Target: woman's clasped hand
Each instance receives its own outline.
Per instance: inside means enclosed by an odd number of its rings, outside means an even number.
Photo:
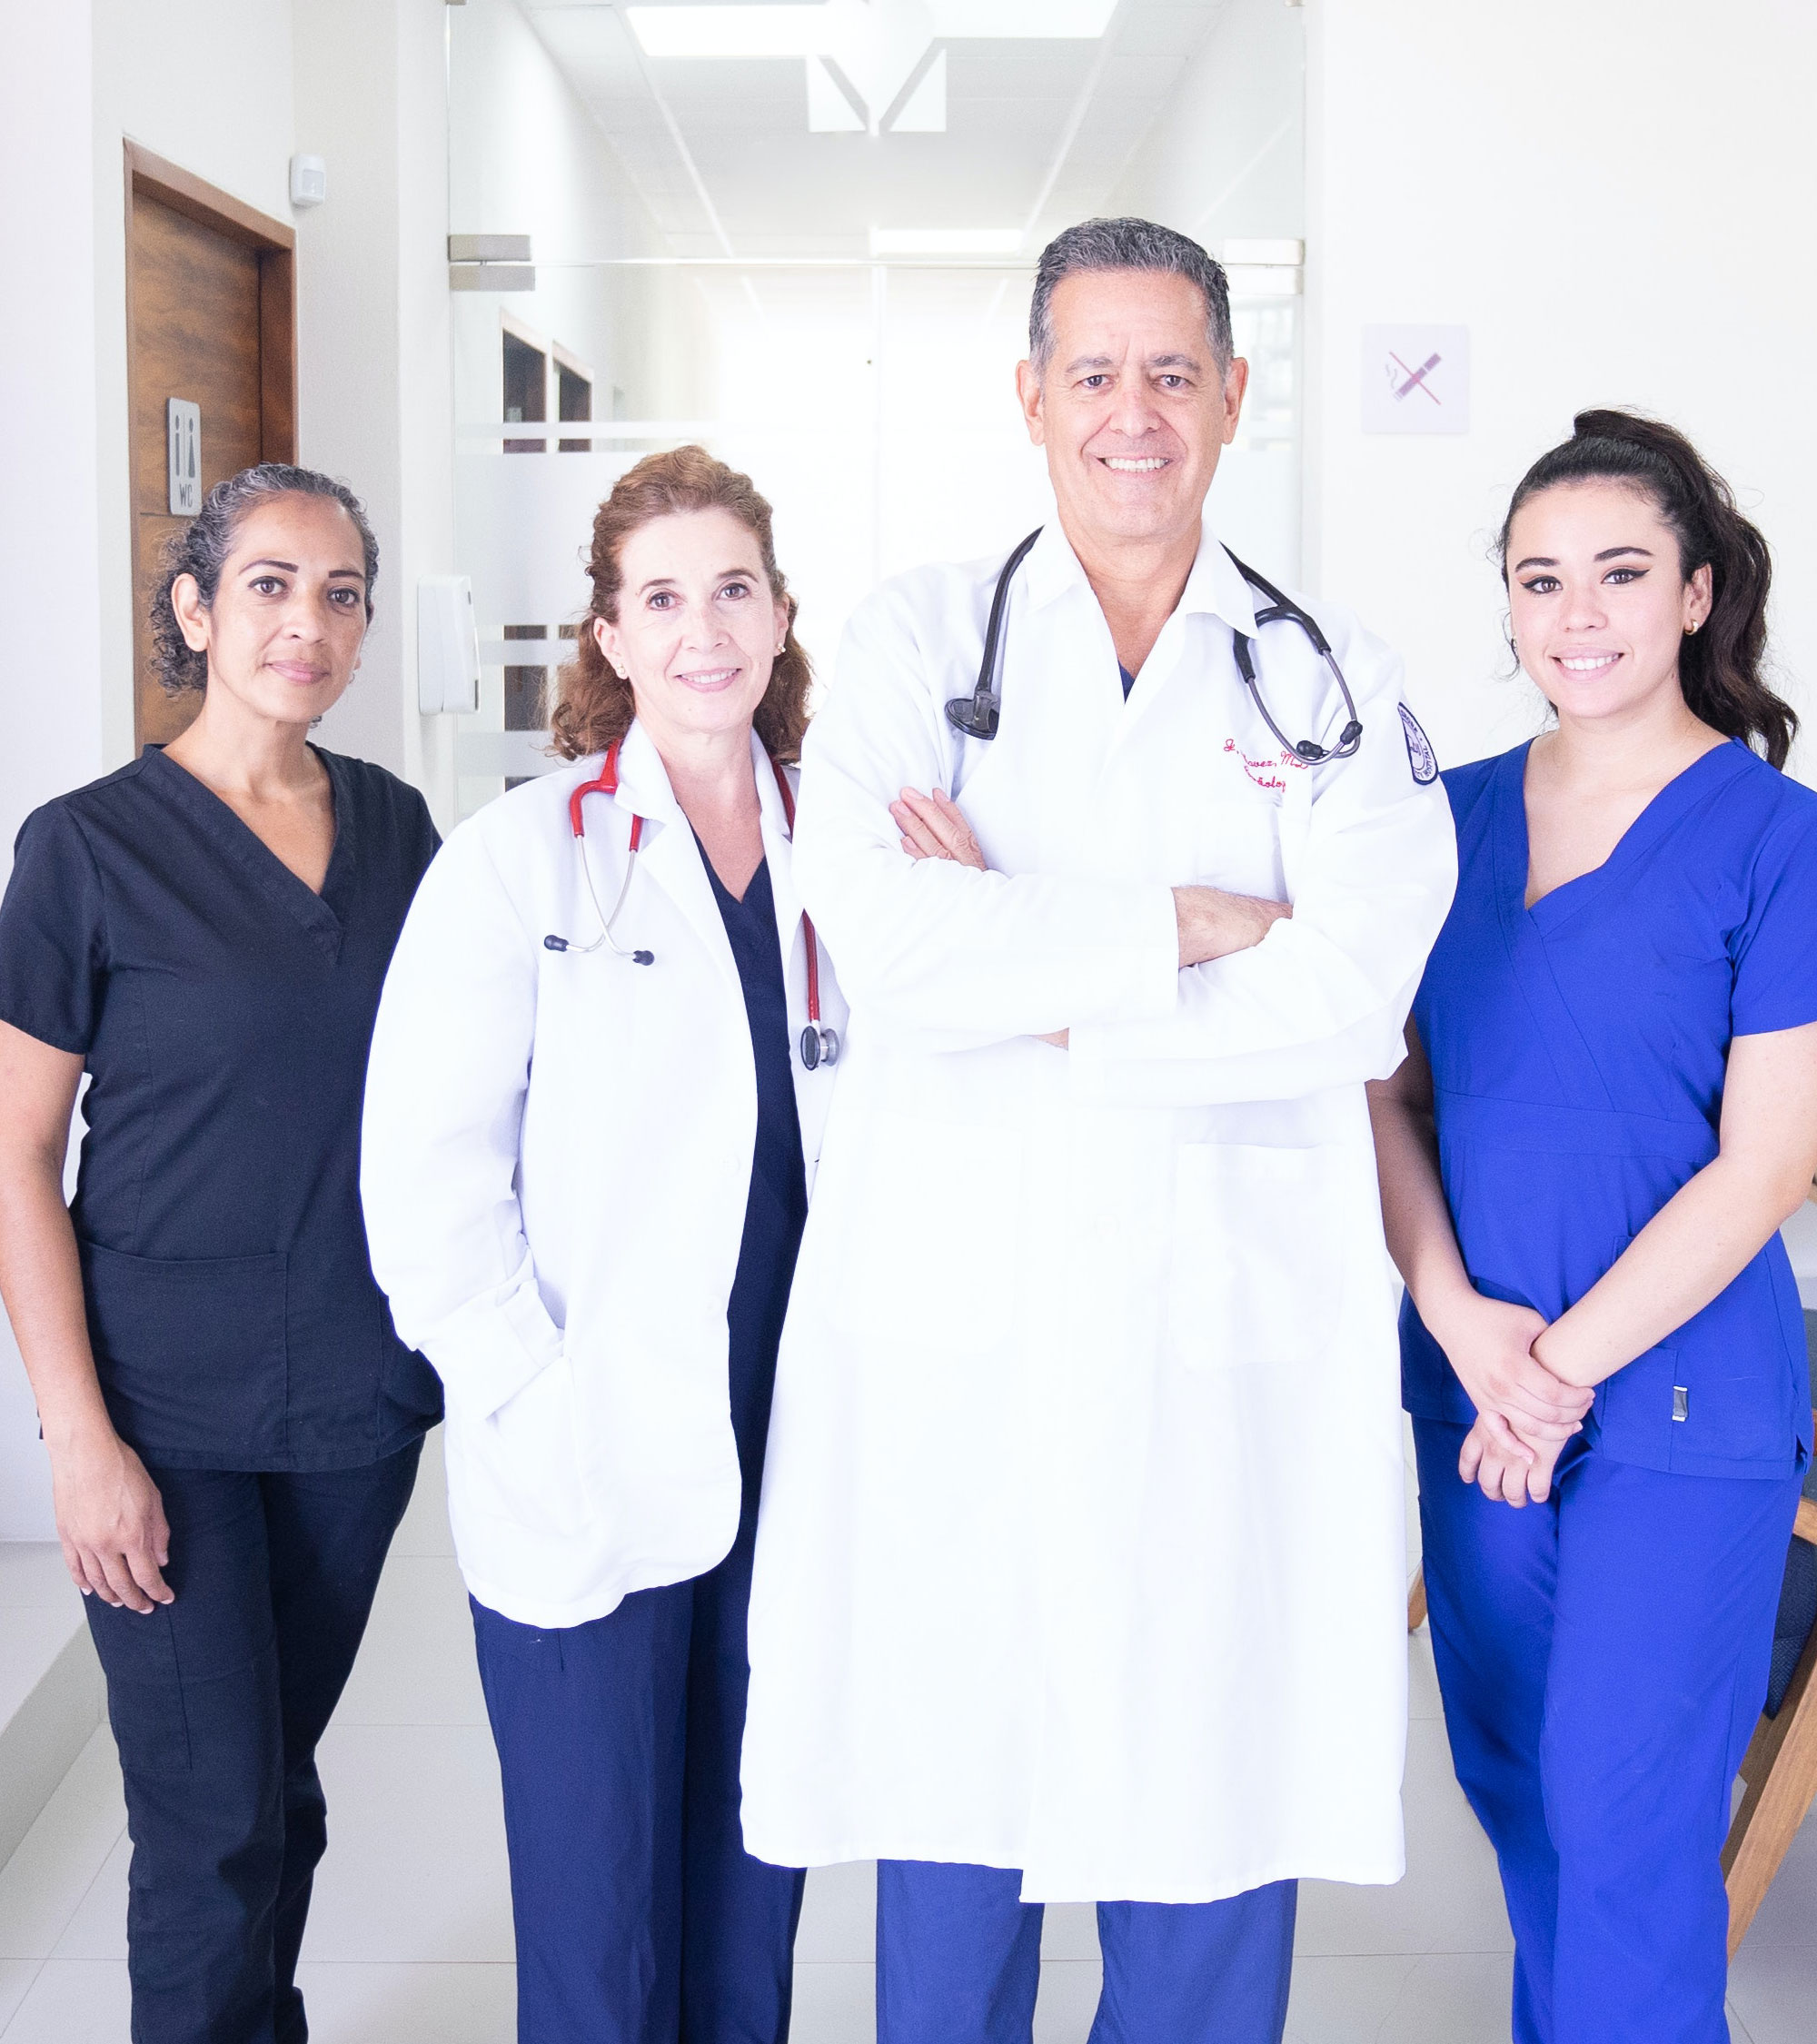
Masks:
[[[1455,1316],[1434,1332],[1478,1412],[1459,1454],[1459,1474],[1465,1483],[1476,1482],[1486,1496],[1517,1507],[1548,1496],[1554,1467],[1565,1443],[1580,1430],[1594,1393],[1557,1377],[1533,1352],[1549,1324],[1531,1308],[1484,1297],[1473,1290],[1457,1302]]]

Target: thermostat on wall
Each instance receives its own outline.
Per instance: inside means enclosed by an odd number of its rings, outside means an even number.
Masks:
[[[472,714],[478,710],[481,673],[479,644],[470,578],[462,576],[431,576],[419,579],[417,656],[419,711],[425,716],[447,713]]]
[[[324,203],[327,196],[327,170],[325,160],[319,155],[298,154],[290,159],[290,198],[293,207],[308,208]]]

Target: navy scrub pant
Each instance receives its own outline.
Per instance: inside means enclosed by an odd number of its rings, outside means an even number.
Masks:
[[[742,1848],[739,1771],[749,1677],[746,1623],[754,1541],[755,1501],[748,1501],[738,1541],[722,1563],[695,1580],[633,1593],[603,1619],[569,1628],[538,1631],[472,1602],[479,1666],[501,1768],[518,1960],[518,2035],[524,2044],[783,2044],[789,2024],[793,1945],[805,1876],[753,1860]]]
[[[1776,1608],[1802,1479],[1715,1478],[1656,1472],[1607,1459],[1576,1437],[1563,1454],[1552,1498],[1517,1510],[1490,1502],[1456,1474],[1464,1426],[1415,1419],[1425,1568],[1435,1653],[1457,1777],[1496,1850],[1516,1947],[1513,2024],[1514,2044],[1725,2044],[1727,1906],[1720,1864],[1736,1771],[1765,1697]]]
[[[326,1847],[326,1811],[314,1751],[352,1667],[387,1551],[413,1487],[421,1441],[372,1466],[324,1473],[248,1473],[151,1468],[171,1529],[168,1582],[175,1601],[144,1616],[87,1597],[86,1614],[106,1679],[110,1719],[121,1755],[132,1851],[127,1920],[133,2044],[302,2044],[308,2032],[294,1975],[315,1869]]]
[[[885,1860],[878,1867],[877,2044],[1030,2044],[1038,1982],[1043,1908],[1018,1900],[1022,1876],[1016,1871],[961,1864]],[[1098,1902],[1097,1923],[1104,1964],[1102,1993],[1087,2044],[1279,2044],[1286,2023],[1296,1907],[1296,1882],[1282,1881],[1223,1900],[1201,1904]]]

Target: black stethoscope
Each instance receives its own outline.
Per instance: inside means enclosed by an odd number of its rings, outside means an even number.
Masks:
[[[616,943],[611,931],[626,898],[646,819],[631,810],[628,853],[623,879],[609,915],[601,905],[585,850],[582,806],[587,796],[596,793],[616,798],[619,788],[619,742],[615,742],[608,750],[600,774],[572,789],[567,808],[581,869],[601,930],[591,944],[580,944],[553,934],[544,936],[544,948],[553,952],[588,954],[605,947],[616,956],[641,967],[654,963],[654,952],[643,947],[628,950]],[[810,1071],[836,1063],[841,1047],[838,1031],[821,1024],[818,938],[810,918],[803,911],[802,923],[807,947],[807,1021],[797,1046],[804,1067]],[[782,767],[771,758],[770,761],[781,796],[787,824],[792,838],[795,818],[794,798]]]
[[[1258,683],[1253,640],[1233,628],[1235,661],[1262,718],[1282,746],[1312,766],[1345,759],[1357,752],[1363,730],[1348,685],[1328,641],[1315,619],[1266,580],[1232,554],[1227,557],[1247,583],[1269,600],[1266,607],[1255,611],[1256,627],[1281,620],[1296,622],[1329,668],[1342,695],[1348,719],[1335,744],[1326,748],[1312,739],[1290,740],[1268,710]],[[1008,584],[1040,535],[1039,527],[1015,548],[998,578],[988,621],[982,660],[973,693],[949,700],[945,706],[946,719],[964,736],[988,741],[997,737],[1001,715],[1000,672]]]

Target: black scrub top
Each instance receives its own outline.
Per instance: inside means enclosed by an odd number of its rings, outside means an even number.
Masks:
[[[83,1056],[89,1077],[74,1221],[97,1373],[115,1427],[149,1464],[241,1472],[362,1467],[402,1448],[440,1417],[440,1387],[429,1366],[399,1341],[371,1268],[358,1196],[360,1123],[370,1039],[382,986],[407,908],[439,840],[421,794],[379,767],[313,748],[330,776],[336,838],[318,898],[204,785],[154,748],[127,768],[40,808],[25,821],[0,914],[0,1018],[54,1047]]]
[[[804,1164],[791,1063],[786,992],[768,862],[760,864],[741,900],[731,896],[702,853],[740,978],[756,1067],[758,1117],[750,1182],[738,1264],[728,1309],[730,1406],[745,1495],[744,1518],[753,1520],[760,1485],[779,1342],[807,1210]]]

